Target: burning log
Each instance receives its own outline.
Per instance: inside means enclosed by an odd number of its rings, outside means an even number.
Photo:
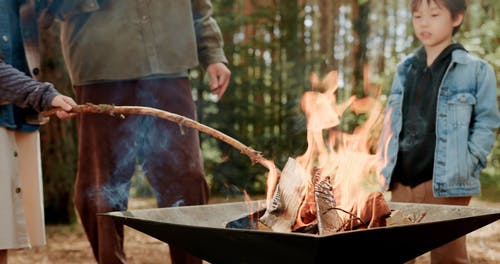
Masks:
[[[321,170],[318,168],[314,168],[313,173],[313,179],[309,187],[303,203],[299,211],[299,216],[292,230],[295,232],[316,233],[323,235],[334,233],[340,231],[343,226],[343,222],[338,213],[332,187],[328,176],[321,179]]]
[[[350,210],[346,210],[338,207],[335,200],[334,192],[329,175],[321,178],[320,169],[316,168],[313,170],[314,174],[310,183],[306,185],[308,176],[304,169],[298,162],[290,157],[282,173],[271,203],[264,214],[260,219],[260,223],[268,229],[278,232],[298,232],[325,235],[338,232],[376,227],[386,226],[386,219],[390,216],[391,212],[381,192],[374,192],[369,194],[363,206],[359,208],[355,206]],[[347,214],[347,217],[342,217],[341,215]]]
[[[318,213],[316,199],[315,187],[319,179],[320,175],[320,170],[315,168],[313,171],[313,175],[312,180],[308,186],[305,196],[305,198],[301,205],[299,209],[298,217],[292,230],[296,232],[308,232],[317,233],[318,229],[317,224],[318,224],[317,213]]]
[[[355,206],[352,211],[355,212],[359,211],[359,217],[350,219],[347,223],[345,230],[353,230],[370,228],[386,226],[387,224],[386,219],[391,216],[391,211],[382,193],[378,192],[372,192],[367,198],[363,207],[358,210]]]
[[[336,209],[336,204],[333,192],[333,189],[330,182],[330,177],[326,177],[315,185],[314,193],[315,195],[316,204],[318,215],[317,214],[318,222],[318,233],[321,235],[325,235],[335,233],[341,231],[343,224],[342,220],[338,213]]]
[[[307,182],[308,176],[301,166],[294,159],[289,158],[282,172],[272,200],[265,213],[259,220],[274,231],[285,232],[290,232],[296,221],[299,209],[304,199],[305,191],[305,183]]]

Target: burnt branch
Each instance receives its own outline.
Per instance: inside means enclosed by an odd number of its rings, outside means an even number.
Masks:
[[[96,104],[86,103],[88,104],[74,106],[70,112],[79,114],[86,113],[90,113],[105,114],[116,117],[123,118],[127,115],[136,114],[153,116],[171,121],[178,124],[181,130],[185,127],[189,127],[205,133],[230,145],[249,157],[253,164],[258,163],[265,167],[271,171],[277,171],[277,170],[273,162],[264,158],[261,153],[231,137],[217,130],[202,124],[194,120],[177,114],[155,108],[139,106],[117,106],[106,104],[94,105]],[[49,117],[62,109],[59,108],[55,108],[41,113],[43,117]]]

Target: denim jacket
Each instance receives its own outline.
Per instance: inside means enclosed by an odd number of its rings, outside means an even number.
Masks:
[[[32,72],[39,73],[38,66],[39,61],[36,50],[38,42],[38,35],[36,29],[36,21],[33,13],[28,12],[28,8],[34,8],[33,2],[27,3],[23,0],[0,0],[0,54],[5,62],[28,75]],[[7,104],[4,102],[0,102],[0,126],[6,127],[10,129],[26,132],[37,131],[42,121],[38,119],[38,114],[32,108],[20,108],[11,104]],[[31,59],[28,63],[27,57]],[[24,15],[22,18],[21,13]]]
[[[487,164],[487,157],[491,150],[495,141],[496,130],[500,125],[500,116],[498,108],[496,89],[496,78],[493,69],[484,61],[462,50],[455,50],[452,54],[452,60],[443,77],[438,93],[436,119],[436,141],[433,179],[433,192],[435,197],[471,196],[480,194],[481,189],[479,177],[480,172]],[[391,92],[386,103],[384,126],[378,144],[379,172],[384,180],[383,191],[389,190],[392,174],[398,157],[398,139],[402,126],[402,108],[406,77],[412,63],[416,59],[413,53],[398,65],[393,81]]]

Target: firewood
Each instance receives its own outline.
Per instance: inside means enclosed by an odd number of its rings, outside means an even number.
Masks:
[[[319,178],[321,172],[319,168],[314,168],[312,174],[312,179],[309,183],[306,190],[305,197],[300,207],[299,206],[299,211],[298,216],[292,231],[301,232],[301,230],[307,232],[311,232],[311,230],[316,230],[317,233],[317,227],[313,228],[309,228],[306,226],[317,225],[318,221],[317,220],[317,215],[315,193],[315,186]]]
[[[314,192],[317,210],[318,227],[318,231],[320,235],[325,235],[341,231],[343,226],[343,222],[336,209],[336,204],[335,200],[332,186],[330,181],[330,177],[326,177],[315,184]]]
[[[391,211],[381,192],[372,192],[367,198],[364,205],[360,210],[358,219],[353,219],[350,225],[352,230],[369,228],[387,226],[386,219],[391,216]],[[358,212],[358,208],[354,208],[354,212]]]
[[[381,192],[374,192],[369,195],[367,203],[361,215],[366,217],[366,218],[370,217],[370,221],[368,227],[369,228],[386,226],[386,219],[390,216],[391,212],[387,203]]]
[[[282,232],[290,232],[296,221],[300,205],[304,199],[305,191],[305,187],[307,183],[308,175],[300,164],[293,159],[289,158],[282,172],[275,192],[272,200],[265,213],[260,219],[261,222],[270,227],[275,231]]]

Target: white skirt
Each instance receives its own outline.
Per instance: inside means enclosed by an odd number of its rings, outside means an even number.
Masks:
[[[43,199],[42,176],[40,150],[40,137],[38,131],[29,133],[15,132],[0,126],[0,249],[8,249],[23,248],[44,245],[46,244]]]

